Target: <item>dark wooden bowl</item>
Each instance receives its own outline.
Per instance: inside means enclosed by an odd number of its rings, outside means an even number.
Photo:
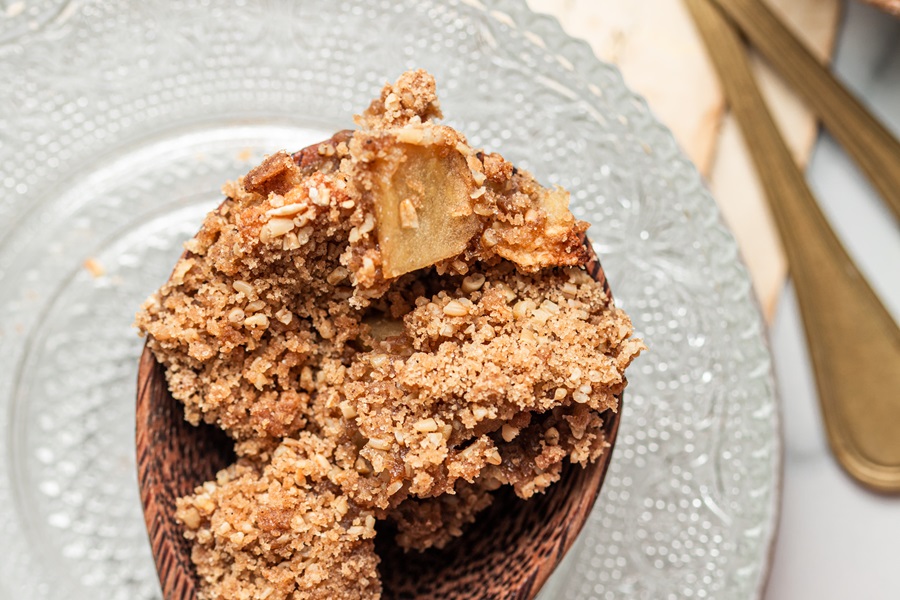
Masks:
[[[612,454],[612,447],[595,463],[585,468],[567,463],[560,480],[545,493],[523,502],[506,487],[500,489],[494,502],[463,535],[443,550],[403,553],[387,534],[376,536],[385,599],[459,600],[466,599],[533,599],[580,532],[597,498]],[[182,536],[182,528],[175,520],[175,499],[191,493],[197,485],[215,478],[215,473],[235,460],[231,441],[221,430],[209,425],[193,426],[184,420],[182,405],[170,395],[162,366],[145,346],[139,365],[136,416],[136,444],[140,492],[151,545],[165,600],[195,600],[199,582],[191,558],[191,544]],[[605,434],[611,446],[615,443],[621,412],[605,414]],[[593,256],[587,271],[609,291],[605,275],[588,241],[584,242]],[[302,152],[294,156],[299,162]]]

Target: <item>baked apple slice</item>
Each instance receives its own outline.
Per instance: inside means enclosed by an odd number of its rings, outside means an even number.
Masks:
[[[464,157],[457,149],[440,142],[422,144],[403,142],[398,139],[420,139],[407,130],[402,138],[389,134],[378,139],[368,138],[380,147],[375,158],[366,165],[371,184],[370,196],[374,205],[377,227],[377,237],[382,256],[382,267],[385,278],[393,278],[461,254],[479,229],[479,218],[472,212],[471,196],[477,187]]]

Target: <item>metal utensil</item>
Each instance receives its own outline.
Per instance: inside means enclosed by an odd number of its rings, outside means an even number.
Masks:
[[[685,0],[707,45],[762,182],[789,261],[804,325],[828,435],[833,451],[844,468],[859,481],[879,491],[900,492],[900,329],[862,276],[831,229],[777,129],[755,82],[739,32],[716,5],[725,5],[725,0]],[[818,104],[828,106],[833,120],[860,118],[847,116],[845,105],[825,100]],[[792,45],[781,45],[782,63],[798,65]],[[853,133],[863,139],[877,139],[861,120]],[[754,20],[755,42],[762,26]],[[732,6],[743,6],[751,2],[733,0]],[[819,94],[830,94],[830,88],[817,88]]]
[[[715,4],[736,24],[754,46],[779,72],[803,98],[841,145],[852,157],[900,222],[900,143],[808,49],[761,0],[714,0]]]

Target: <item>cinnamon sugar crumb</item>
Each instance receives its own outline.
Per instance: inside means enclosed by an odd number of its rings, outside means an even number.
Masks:
[[[372,542],[377,518],[395,522],[401,547],[420,550],[447,545],[491,503],[493,490],[508,484],[523,499],[541,492],[558,480],[565,460],[585,465],[598,459],[608,446],[602,431],[604,412],[617,409],[627,367],[644,346],[632,336],[631,322],[583,268],[588,255],[581,238],[587,226],[570,215],[566,191],[547,189],[500,157],[472,149],[461,134],[433,121],[441,116],[432,76],[414,70],[387,87],[357,120],[360,127],[292,155],[277,152],[225,189],[228,199],[205,219],[167,283],[143,305],[136,319],[190,423],[215,423],[234,438],[239,461],[178,502],[177,516],[193,544],[193,558],[202,582],[199,598],[296,599],[380,598],[378,559]]]
[[[105,275],[106,271],[104,267],[97,259],[93,258],[89,258],[84,261],[83,265],[85,269],[89,272],[91,276],[95,278],[99,278]]]

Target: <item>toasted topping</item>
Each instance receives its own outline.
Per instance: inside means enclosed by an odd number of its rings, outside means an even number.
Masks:
[[[499,156],[472,149],[460,133],[432,121],[441,115],[431,76],[421,70],[402,75],[357,120],[361,127],[292,155],[276,152],[241,180],[226,185],[227,200],[207,217],[169,281],[145,303],[137,319],[189,421],[215,423],[234,439],[239,461],[178,502],[178,517],[193,545],[193,559],[201,578],[200,599],[374,599],[381,594],[373,538],[377,517],[394,521],[402,548],[442,547],[489,505],[494,490],[508,484],[522,499],[541,492],[559,478],[565,460],[585,465],[607,450],[602,420],[626,385],[624,370],[644,347],[633,335],[629,319],[582,269],[589,256],[582,237],[587,226],[570,215],[566,191],[544,188]]]

